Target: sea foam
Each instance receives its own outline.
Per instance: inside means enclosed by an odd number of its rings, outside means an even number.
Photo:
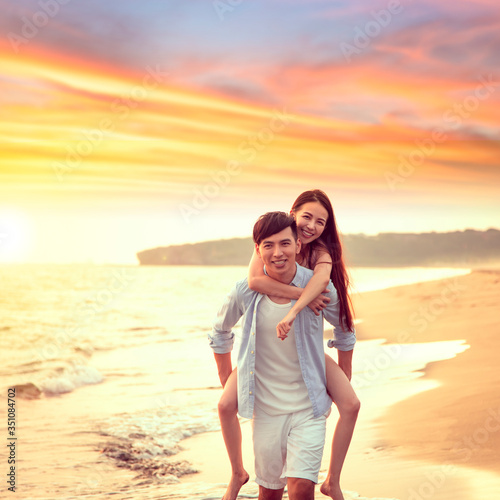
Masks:
[[[91,366],[79,364],[64,368],[61,373],[54,374],[44,379],[38,384],[45,395],[54,395],[72,392],[74,389],[87,385],[91,385],[101,383],[104,379],[100,372],[95,368]]]
[[[193,435],[220,429],[217,412],[193,408],[184,409],[172,407],[164,407],[154,411],[150,410],[133,414],[121,414],[107,419],[99,425],[100,434],[108,438],[103,450],[106,455],[114,460],[117,466],[128,468],[137,472],[140,476],[162,483],[171,483],[178,482],[181,476],[197,472],[189,463],[169,458],[180,451],[178,442]]]

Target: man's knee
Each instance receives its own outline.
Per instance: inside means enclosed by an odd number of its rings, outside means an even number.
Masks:
[[[310,480],[302,478],[288,478],[288,495],[290,500],[314,500],[314,491],[315,483]]]
[[[259,486],[259,500],[281,500],[283,495],[284,489],[284,488],[278,490],[274,490],[268,489],[262,486]]]

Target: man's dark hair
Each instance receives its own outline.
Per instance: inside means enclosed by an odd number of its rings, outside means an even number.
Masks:
[[[265,239],[275,234],[280,232],[288,227],[290,227],[292,231],[294,239],[297,240],[297,229],[295,220],[293,216],[284,212],[278,211],[274,212],[269,212],[259,217],[253,228],[253,240],[258,245]]]

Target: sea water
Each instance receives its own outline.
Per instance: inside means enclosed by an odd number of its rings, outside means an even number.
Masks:
[[[247,267],[218,267],[185,266],[179,267],[113,266],[1,265],[0,269],[1,303],[0,345],[2,356],[0,367],[1,389],[6,396],[8,387],[16,387],[18,405],[23,410],[17,421],[17,431],[34,437],[18,449],[21,466],[18,487],[22,498],[107,498],[139,498],[205,499],[222,497],[223,485],[197,483],[194,465],[175,461],[183,440],[196,434],[220,430],[216,409],[220,388],[212,353],[206,340],[215,314],[233,284],[246,275]],[[369,399],[368,387],[402,383],[415,377],[427,362],[451,357],[467,348],[462,341],[440,343],[440,349],[423,344],[402,346],[403,351],[387,370],[380,370],[375,378],[368,373],[363,361],[385,352],[381,341],[358,342],[352,383]],[[359,292],[463,274],[469,270],[420,268],[390,269],[357,268],[351,271],[354,289]],[[53,464],[53,476],[48,476],[40,458],[47,464]],[[85,446],[85,463],[75,449],[77,445]],[[247,488],[245,496],[257,498],[257,489]],[[65,449],[53,445],[65,435]],[[178,479],[186,475],[193,478],[192,483]]]

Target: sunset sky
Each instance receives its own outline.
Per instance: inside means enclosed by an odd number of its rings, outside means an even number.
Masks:
[[[300,191],[322,188],[331,198],[342,233],[413,232],[500,228],[500,7],[497,0],[437,1],[213,0],[0,0],[0,262],[54,262],[137,263],[135,252],[157,246],[249,235],[255,219],[266,210],[288,210]]]

